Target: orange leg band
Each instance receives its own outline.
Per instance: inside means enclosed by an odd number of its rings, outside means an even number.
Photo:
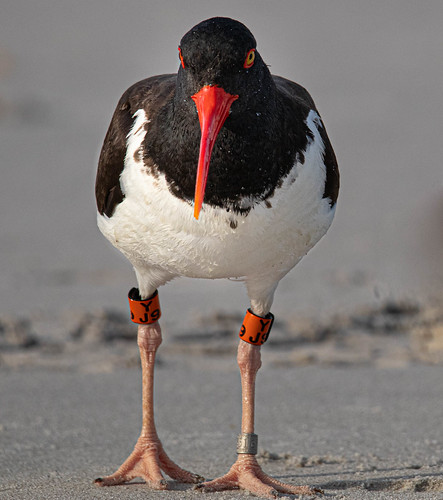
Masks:
[[[268,313],[264,318],[256,315],[249,309],[248,309],[244,319],[240,330],[239,337],[244,341],[254,345],[260,346],[265,343],[268,338],[274,319],[273,313]]]
[[[133,288],[129,291],[128,296],[131,318],[134,323],[141,324],[149,324],[154,323],[159,320],[161,316],[161,312],[159,298],[157,289],[151,297],[144,300],[141,299],[137,288]]]

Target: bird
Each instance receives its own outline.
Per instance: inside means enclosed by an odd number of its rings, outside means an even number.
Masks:
[[[316,494],[321,490],[314,487],[284,483],[266,474],[256,460],[258,437],[254,432],[256,375],[261,365],[261,348],[269,337],[274,318],[270,310],[278,283],[326,233],[334,217],[339,187],[339,173],[336,157],[322,120],[311,96],[301,85],[271,73],[258,51],[255,37],[243,23],[226,17],[214,17],[201,22],[188,31],[178,44],[178,73],[150,77],[130,86],[118,102],[101,150],[95,185],[98,226],[102,233],[132,264],[137,282],[128,295],[131,319],[136,325],[142,372],[142,429],[133,451],[114,474],[94,480],[98,486],[124,484],[139,476],[154,490],[168,489],[165,474],[177,482],[194,483],[194,488],[203,491],[242,489],[264,498],[276,498],[279,493]],[[242,413],[240,433],[237,439],[237,459],[226,474],[211,480],[183,469],[169,458],[158,436],[154,416],[153,389],[155,357],[162,340],[159,288],[178,277],[240,280],[245,284],[250,303],[239,331],[237,358],[242,385]]]

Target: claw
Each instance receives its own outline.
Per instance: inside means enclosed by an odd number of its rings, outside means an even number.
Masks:
[[[244,489],[260,497],[274,499],[279,497],[279,493],[287,494],[306,495],[314,495],[323,493],[320,489],[307,486],[298,486],[281,482],[269,476],[263,472],[253,455],[240,455],[237,461],[226,475],[208,482],[199,484],[194,487],[196,491],[209,492],[239,489]]]
[[[98,486],[109,486],[126,483],[137,477],[141,477],[153,490],[167,490],[168,484],[161,471],[163,471],[173,479],[186,483],[196,483],[205,480],[202,476],[190,472],[183,469],[176,464],[168,457],[163,449],[161,442],[157,438],[150,440],[140,437],[133,451],[129,457],[115,473],[104,478],[100,477],[93,482]]]

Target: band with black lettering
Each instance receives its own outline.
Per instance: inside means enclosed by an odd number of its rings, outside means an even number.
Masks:
[[[259,346],[264,344],[268,338],[274,319],[273,313],[268,313],[264,318],[256,315],[249,309],[248,309],[239,333],[239,336],[242,340],[251,344]]]
[[[149,298],[143,300],[140,296],[138,288],[132,288],[128,294],[128,298],[130,311],[131,321],[138,324],[149,324],[154,323],[159,320],[161,316],[161,312],[159,300],[158,291],[156,290],[154,294]]]

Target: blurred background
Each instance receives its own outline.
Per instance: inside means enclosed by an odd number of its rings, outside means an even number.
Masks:
[[[66,309],[93,310],[103,306],[125,311],[127,290],[136,283],[130,264],[100,235],[95,223],[94,180],[99,151],[116,103],[124,90],[136,81],[155,74],[176,72],[178,67],[177,46],[183,34],[202,19],[218,15],[235,18],[246,24],[255,35],[260,53],[274,73],[296,81],[308,89],[317,104],[338,157],[342,186],[335,220],[328,234],[288,277],[281,282],[272,312],[282,316],[299,311],[319,315],[396,298],[423,301],[440,296],[443,279],[443,139],[442,135],[443,99],[443,3],[439,0],[420,2],[415,0],[371,1],[340,0],[326,2],[282,0],[275,2],[259,0],[152,1],[130,0],[3,0],[0,9],[0,277],[0,313],[23,315],[37,311],[56,314]],[[165,317],[178,320],[203,309],[243,310],[249,305],[242,284],[223,281],[178,280],[165,287],[161,294]]]

